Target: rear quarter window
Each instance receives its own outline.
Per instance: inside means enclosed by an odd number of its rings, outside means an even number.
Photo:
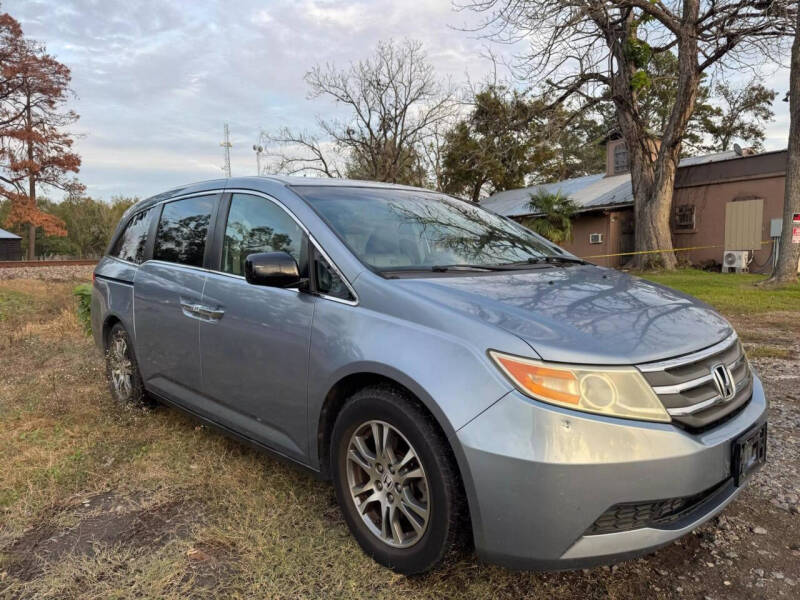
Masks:
[[[136,214],[130,220],[124,230],[117,239],[109,254],[114,257],[136,264],[141,264],[145,258],[145,250],[147,242],[147,238],[152,216],[154,211],[151,209]]]

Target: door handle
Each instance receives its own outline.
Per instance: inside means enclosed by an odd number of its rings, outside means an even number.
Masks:
[[[216,309],[200,304],[188,302],[181,300],[181,307],[185,313],[191,313],[187,316],[194,316],[202,318],[206,320],[220,320],[224,314],[224,310],[220,309]]]
[[[220,309],[215,309],[202,305],[195,305],[195,311],[197,314],[210,320],[218,320],[222,318],[224,314],[224,310]]]

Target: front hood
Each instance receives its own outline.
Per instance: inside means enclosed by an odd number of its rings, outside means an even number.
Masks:
[[[680,292],[613,270],[586,265],[521,271],[474,276],[447,276],[419,279],[403,279],[393,282],[428,300],[504,329],[522,338],[545,360],[589,364],[631,364],[653,361],[689,353],[719,342],[733,332],[728,322],[707,305]]]

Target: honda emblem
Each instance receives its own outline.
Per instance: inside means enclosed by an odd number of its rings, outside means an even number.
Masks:
[[[732,375],[728,367],[723,364],[717,364],[711,367],[711,373],[713,381],[718,393],[722,400],[727,401],[733,398],[736,392],[736,385]]]

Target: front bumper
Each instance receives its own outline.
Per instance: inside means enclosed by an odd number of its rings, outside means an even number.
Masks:
[[[464,480],[469,499],[476,549],[481,558],[515,568],[556,569],[578,568],[636,557],[677,539],[720,512],[742,489],[729,482],[719,485],[731,476],[731,442],[741,434],[766,420],[767,405],[760,379],[754,377],[753,398],[739,414],[717,427],[695,435],[670,424],[639,422],[580,413],[534,401],[515,391],[508,394],[457,432],[465,468]],[[698,494],[719,484],[718,490],[695,510],[668,525],[592,535],[586,532],[607,509],[617,504],[654,501]]]

